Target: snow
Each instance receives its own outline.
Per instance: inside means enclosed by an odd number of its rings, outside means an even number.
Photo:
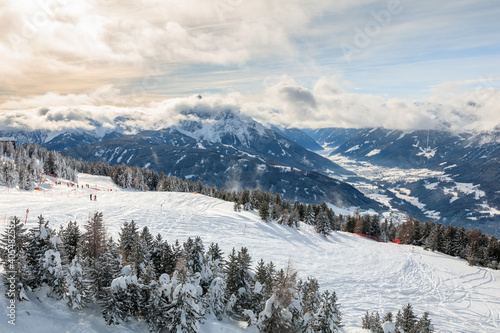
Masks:
[[[436,152],[437,152],[437,148],[430,148],[428,147],[424,149],[424,148],[419,147],[420,151],[420,152],[415,155],[419,156],[423,156],[429,159],[435,156]]]
[[[345,153],[347,153],[355,151],[360,149],[359,145],[356,145],[352,147],[345,151]]]
[[[425,184],[424,187],[429,190],[435,190],[437,187],[439,183],[436,182],[434,183]]]
[[[367,157],[373,156],[378,154],[382,151],[379,149],[375,149],[366,154]]]
[[[108,234],[117,239],[122,222],[134,220],[140,228],[147,225],[155,236],[158,232],[170,243],[178,239],[183,242],[189,237],[200,236],[206,245],[216,241],[227,256],[233,247],[247,247],[254,264],[262,257],[266,262],[271,260],[279,267],[284,267],[290,258],[301,278],[312,276],[317,278],[322,289],[334,290],[338,296],[346,332],[361,332],[361,318],[366,311],[395,312],[410,301],[418,315],[428,310],[436,331],[463,332],[500,332],[500,272],[485,268],[468,266],[464,260],[424,250],[417,247],[375,242],[346,233],[336,232],[326,238],[319,235],[309,226],[303,224],[296,230],[273,223],[263,223],[256,212],[234,212],[232,203],[192,193],[143,192],[121,189],[112,184],[109,178],[79,174],[79,184],[91,184],[92,188],[71,189],[65,185],[55,186],[44,192],[12,191],[0,186],[0,217],[5,221],[12,215],[25,216],[26,208],[30,209],[27,228],[37,225],[37,216],[42,214],[55,230],[71,221],[77,221],[81,228],[94,211],[102,211]],[[7,306],[0,306],[0,332],[123,332],[148,332],[145,323],[132,322],[114,327],[106,325],[98,309],[92,305],[81,311],[71,311],[65,302],[47,298],[41,290],[35,295],[28,293],[31,301],[16,304],[16,328],[7,323]],[[209,319],[200,328],[201,333],[222,332],[256,332],[255,327],[248,330],[231,321],[219,322]],[[117,278],[113,285],[122,287],[128,277]],[[2,285],[0,289],[0,304],[7,303]],[[98,201],[89,201],[89,192],[98,194]],[[7,224],[0,222],[0,232]],[[168,281],[169,277],[165,275],[161,278]]]
[[[467,183],[455,182],[452,187],[443,188],[443,192],[446,194],[451,194],[452,198],[450,199],[450,203],[458,199],[462,195],[467,195],[474,194],[475,200],[478,200],[486,196],[485,192],[479,189],[479,185],[475,185],[471,183]]]

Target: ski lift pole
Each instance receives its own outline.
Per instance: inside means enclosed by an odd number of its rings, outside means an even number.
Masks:
[[[26,225],[29,212],[29,209],[26,210],[26,214],[25,225]]]

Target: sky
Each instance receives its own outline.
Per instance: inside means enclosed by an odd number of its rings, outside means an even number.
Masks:
[[[380,127],[401,129],[452,128],[490,129],[500,124],[500,3],[494,0],[443,0],[438,2],[427,0],[273,0],[216,0],[212,1],[192,0],[78,0],[0,0],[0,128],[46,126],[40,123],[40,110],[45,108],[52,112],[80,112],[90,117],[102,117],[103,110],[111,115],[136,113],[174,116],[180,106],[198,105],[216,110],[220,107],[234,108],[260,121],[294,127]],[[206,98],[193,98],[199,94]]]

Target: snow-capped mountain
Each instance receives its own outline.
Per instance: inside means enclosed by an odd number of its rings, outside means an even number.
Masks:
[[[309,150],[317,152],[324,149],[312,138],[302,130],[295,128],[288,128],[271,125],[270,128],[275,132],[288,139],[293,141],[297,143],[303,147]]]
[[[56,134],[50,133],[44,136],[8,132],[10,136],[26,138],[28,142],[36,142],[47,148],[59,150],[66,155],[91,161],[101,161],[116,164],[122,163],[144,167],[168,174],[234,190],[251,189],[270,190],[281,194],[288,199],[316,203],[324,201],[340,206],[352,206],[379,211],[384,206],[367,197],[350,185],[339,180],[354,174],[328,159],[317,154],[288,139],[248,117],[232,111],[211,112],[189,111],[182,112],[186,118],[175,125],[158,130],[143,130],[122,128],[127,119],[117,119],[114,128],[106,127],[105,131],[99,123],[94,125],[95,130],[88,131],[76,130],[67,130]]]
[[[348,131],[344,129],[326,129],[305,131],[325,147],[336,147],[328,150],[329,158],[370,181],[371,186],[377,186],[393,193],[398,198],[408,201],[421,210],[427,218],[451,224],[464,224],[498,233],[500,217],[500,129],[487,132],[478,132],[470,131],[459,133],[437,130],[426,130],[404,131],[375,128]],[[373,198],[382,193],[366,188],[363,192]],[[347,181],[362,190],[362,185],[357,180]]]

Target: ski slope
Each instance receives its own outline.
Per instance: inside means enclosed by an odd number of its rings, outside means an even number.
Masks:
[[[28,209],[27,227],[35,226],[38,215],[43,214],[53,228],[73,220],[82,225],[96,211],[103,211],[108,234],[117,239],[120,227],[124,221],[134,220],[139,227],[148,226],[153,234],[160,233],[170,243],[178,239],[182,242],[189,237],[201,236],[206,246],[211,242],[217,242],[227,256],[232,248],[247,247],[255,263],[261,258],[282,268],[290,258],[301,277],[312,276],[317,278],[322,288],[337,291],[346,332],[360,332],[361,318],[366,311],[396,311],[410,302],[418,315],[428,311],[437,332],[500,332],[500,272],[480,267],[469,267],[463,260],[427,251],[417,247],[379,243],[346,233],[336,232],[325,238],[315,233],[311,227],[302,224],[299,230],[261,221],[255,212],[233,212],[233,204],[194,193],[140,192],[120,189],[113,184],[109,178],[80,174],[78,183],[82,188],[45,184],[40,191],[27,192],[0,187],[0,214],[2,230],[10,216],[17,215],[24,221]],[[70,311],[64,303],[44,298],[42,303],[35,298],[32,302],[18,303],[18,324],[15,328],[7,324],[7,301],[1,291],[0,332],[148,332],[144,323],[133,322],[125,326],[111,327],[105,325],[98,309],[92,307],[82,312]],[[208,320],[202,327],[202,332],[247,332],[233,323],[219,323]],[[97,195],[97,201],[90,201],[90,194]]]

